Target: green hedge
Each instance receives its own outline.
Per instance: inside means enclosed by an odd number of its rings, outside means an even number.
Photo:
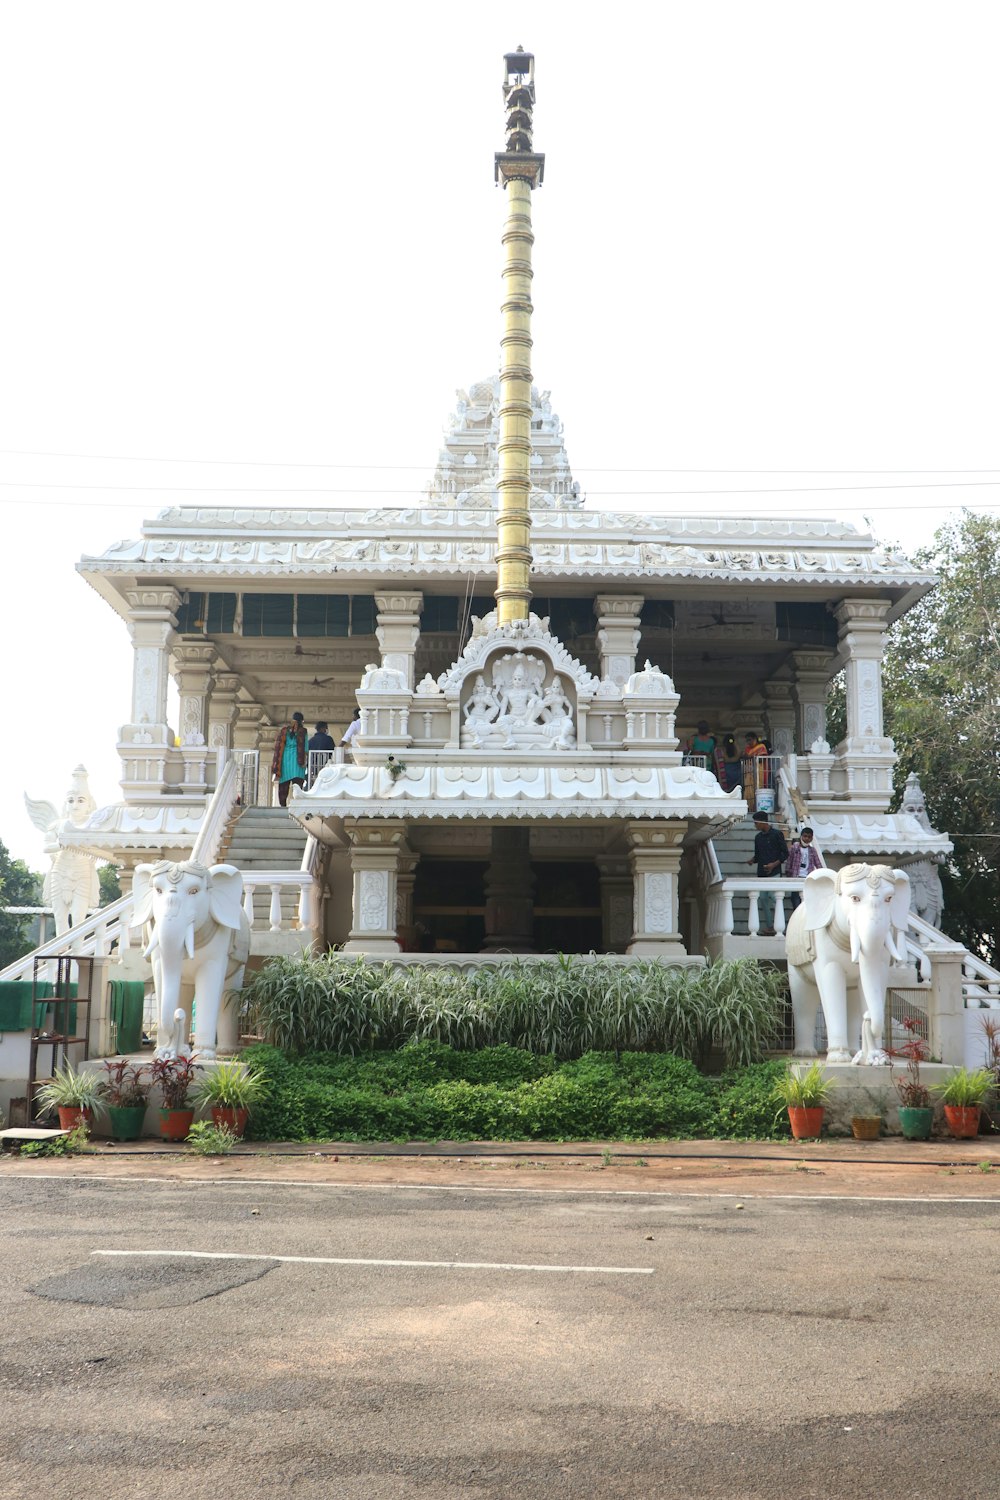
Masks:
[[[396,1050],[353,1059],[322,1053],[293,1058],[264,1044],[248,1048],[244,1057],[266,1075],[267,1099],[253,1111],[252,1132],[256,1139],[373,1141],[448,1140],[571,1140],[675,1138],[774,1138],[787,1135],[785,1111],[777,1112],[769,1097],[783,1063],[760,1063],[714,1078],[703,1076],[691,1062],[670,1054],[590,1052],[568,1063],[505,1045],[465,1052],[436,1042],[421,1041]]]
[[[289,1053],[325,1052],[352,1055],[399,1047],[410,1041],[433,1040],[468,1051],[505,1045],[569,1060],[594,1051],[653,1051],[702,1062],[714,1047],[721,1050],[729,1067],[755,1062],[776,1041],[784,1008],[785,976],[748,958],[680,969],[652,959],[625,964],[565,957],[529,963],[484,964],[468,974],[436,966],[378,964],[331,955],[273,959],[250,978],[246,991],[252,1028],[268,1042]]]

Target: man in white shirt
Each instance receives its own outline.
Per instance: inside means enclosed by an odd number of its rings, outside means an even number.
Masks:
[[[343,748],[349,747],[361,728],[360,710],[355,708],[353,719],[345,731],[340,743]]]

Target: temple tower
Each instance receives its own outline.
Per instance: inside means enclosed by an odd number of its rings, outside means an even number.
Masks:
[[[503,97],[506,116],[506,150],[495,155],[495,177],[508,191],[508,210],[502,238],[505,252],[504,271],[503,330],[501,339],[499,468],[498,483],[497,618],[500,625],[529,618],[530,582],[531,396],[531,293],[532,265],[531,191],[543,180],[544,156],[533,152],[534,57],[520,48],[504,57]]]

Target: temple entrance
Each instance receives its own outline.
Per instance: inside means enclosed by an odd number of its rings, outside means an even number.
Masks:
[[[478,953],[486,946],[486,892],[488,862],[423,856],[417,866],[413,899],[413,933],[410,951]],[[599,875],[594,861],[542,861],[531,861],[534,898],[532,951],[543,953],[585,953],[603,950]]]

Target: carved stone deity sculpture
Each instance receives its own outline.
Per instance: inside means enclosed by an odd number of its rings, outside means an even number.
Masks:
[[[461,744],[464,748],[543,749],[547,748],[568,749],[576,745],[574,706],[561,676],[556,672],[545,687],[546,663],[538,657],[525,653],[511,653],[491,660],[489,684],[483,672],[475,676],[471,693],[464,706]]]
[[[903,862],[910,879],[910,908],[920,918],[935,928],[939,926],[944,904],[944,896],[939,868],[945,857],[942,853]],[[900,812],[912,816],[924,831],[935,832],[929,818],[921,785],[917,773],[911,773],[907,779],[900,806]]]
[[[100,892],[96,857],[82,849],[62,847],[59,834],[83,828],[96,810],[96,803],[90,792],[86,768],[79,764],[75,769],[60,814],[50,802],[24,796],[27,810],[33,824],[45,834],[45,851],[50,857],[50,867],[45,877],[43,892],[43,903],[53,908],[57,937],[84,923],[87,914],[99,908]]]

